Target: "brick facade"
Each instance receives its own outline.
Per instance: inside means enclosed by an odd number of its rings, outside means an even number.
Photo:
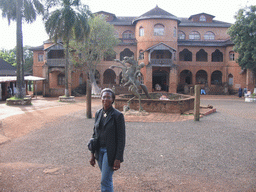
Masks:
[[[145,67],[141,69],[144,83],[150,92],[156,91],[155,85],[160,84],[162,91],[173,93],[179,92],[186,93],[186,87],[192,87],[196,84],[200,84],[202,88],[206,88],[209,94],[228,94],[227,89],[231,93],[236,92],[239,87],[245,87],[252,91],[255,86],[255,78],[250,71],[243,71],[235,61],[238,57],[237,53],[233,52],[233,45],[227,32],[231,24],[214,20],[214,16],[204,13],[193,15],[188,18],[179,18],[169,13],[158,7],[157,7],[138,17],[116,17],[116,15],[102,11],[97,13],[106,15],[106,21],[114,26],[121,43],[115,47],[116,59],[122,60],[123,56],[133,55],[135,59],[140,59],[138,63],[145,62]],[[44,85],[49,90],[53,90],[46,92],[50,95],[56,95],[64,93],[64,86],[59,84],[59,75],[63,72],[64,66],[60,58],[59,63],[56,63],[55,55],[54,51],[63,50],[62,46],[46,41],[44,45],[33,49],[34,55],[33,75],[47,78],[46,85],[42,84],[38,85],[38,90],[42,90]],[[106,87],[119,86],[120,80],[121,68],[109,69],[110,65],[117,64],[113,61],[102,61],[97,68],[99,76],[98,82],[100,87]],[[83,70],[73,69],[69,76],[70,91],[78,87],[81,82],[85,83],[87,78]],[[44,61],[38,61],[38,54],[44,54]]]

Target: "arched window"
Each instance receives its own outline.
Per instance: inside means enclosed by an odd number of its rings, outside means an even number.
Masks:
[[[104,72],[103,77],[103,84],[116,84],[116,76],[115,72],[111,69],[108,69]]]
[[[134,54],[129,48],[125,48],[124,51],[123,50],[120,54],[120,60],[122,61],[123,60],[125,56],[130,57],[134,56]]]
[[[196,83],[199,84],[203,84],[207,83],[207,72],[204,70],[199,70],[196,74]]]
[[[192,40],[200,40],[201,38],[200,37],[200,33],[196,31],[194,31],[189,34],[189,39]]]
[[[173,36],[176,37],[177,35],[177,31],[176,27],[174,27],[173,32]]]
[[[196,54],[196,61],[208,62],[207,61],[208,56],[207,52],[204,51],[204,49],[200,49]]]
[[[130,39],[134,38],[134,35],[132,31],[128,30],[129,31],[125,31],[122,35],[123,38],[126,39]]]
[[[200,22],[205,22],[206,21],[206,17],[203,15],[201,15],[199,19]]]
[[[141,50],[139,52],[139,60],[143,60],[144,58],[144,52],[145,51]]]
[[[183,84],[192,84],[192,75],[191,71],[187,70],[183,70],[180,74],[180,83]]]
[[[81,73],[79,77],[79,85],[83,84],[83,73]]]
[[[228,76],[228,84],[231,86],[233,86],[233,76],[234,75],[230,74]]]
[[[61,73],[58,75],[58,85],[62,85],[60,86],[65,85],[65,75]]]
[[[216,48],[215,52],[212,53],[212,62],[223,62],[223,53],[221,52],[217,49]]]
[[[100,84],[100,74],[98,70],[95,70],[95,76],[96,84]]]
[[[156,24],[154,27],[154,36],[163,36],[164,34],[164,26],[161,24]]]
[[[185,34],[183,31],[179,31],[178,34],[178,39],[181,40],[185,40],[186,35]]]
[[[144,29],[145,28],[141,27],[139,29],[139,36],[144,36]]]
[[[215,85],[222,84],[222,72],[217,70],[213,72],[211,76],[211,84]]]
[[[212,32],[209,31],[204,34],[204,39],[207,40],[214,40],[215,38],[215,34]]]
[[[235,52],[234,51],[230,51],[229,54],[229,59],[230,61],[234,61],[235,59]]]
[[[192,52],[191,52],[187,49],[185,49],[179,53],[179,60],[182,61],[192,61]]]

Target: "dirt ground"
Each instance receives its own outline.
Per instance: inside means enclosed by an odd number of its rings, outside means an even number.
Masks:
[[[48,165],[47,164],[18,162],[2,163],[0,160],[0,191],[87,191],[100,191],[99,183],[100,178],[99,177],[100,173],[98,168],[90,168],[89,163],[80,166]],[[193,175],[178,175],[180,174],[170,175],[160,170],[155,170],[155,172],[140,173],[141,175],[133,175],[129,173],[129,175],[122,169],[115,174],[114,175],[114,181],[115,191],[199,191],[236,191],[232,185],[225,181],[216,183],[214,180],[209,180],[209,178]],[[28,111],[24,113],[6,118],[2,120],[2,127],[1,131],[6,137],[10,138],[10,142],[15,139],[18,139],[42,127],[46,124],[55,122],[60,122],[60,117],[82,110],[85,110],[86,105],[85,102],[77,102],[73,104],[46,108],[40,110]],[[172,115],[172,118],[164,117],[170,121],[186,120],[191,119],[191,116],[183,116],[183,117]],[[95,100],[93,104],[93,114],[101,105],[100,100]],[[126,117],[127,121],[132,121],[134,117]],[[155,117],[156,122],[164,119]],[[3,143],[0,147],[5,147]],[[159,175],[156,179],[155,175]],[[255,190],[247,190],[251,192]]]

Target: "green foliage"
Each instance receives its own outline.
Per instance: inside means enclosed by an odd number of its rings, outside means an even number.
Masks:
[[[116,53],[114,52],[114,48],[119,42],[118,38],[116,37],[115,36],[115,31],[113,26],[106,22],[105,18],[101,15],[99,15],[89,18],[90,33],[89,36],[85,42],[83,42],[78,43],[74,42],[73,41],[71,45],[74,51],[72,56],[73,62],[77,67],[81,66],[85,67],[88,74],[91,70],[95,71],[97,65],[102,59],[108,55],[114,56],[112,55]]]
[[[33,63],[33,52],[30,50],[28,49],[31,47],[26,46],[24,48],[23,46],[24,58],[24,71],[28,73],[32,73]],[[17,66],[16,61],[16,48],[9,50],[4,50],[4,49],[0,51],[0,58],[11,64],[16,67]]]
[[[4,50],[4,49],[0,51],[0,58],[7,62],[16,67],[17,63],[16,65],[16,53],[12,50]]]
[[[232,42],[233,41],[235,45],[234,47],[234,51],[239,53],[239,57],[237,61],[239,65],[240,65],[242,69],[251,69],[256,75],[256,20],[256,6],[250,6],[239,10],[236,16],[235,15],[236,20],[235,24],[230,27],[228,31],[228,33],[231,37]]]
[[[60,6],[61,8],[54,11],[45,15],[44,19],[46,20],[45,24],[45,28],[47,33],[55,42],[59,41],[63,41],[65,48],[65,57],[66,61],[65,72],[65,96],[69,97],[68,92],[68,80],[69,58],[69,43],[71,39],[75,39],[77,41],[82,41],[88,36],[89,32],[88,18],[91,14],[89,7],[80,3],[80,0],[61,0],[57,1],[50,0],[47,6],[47,10],[53,6]]]
[[[37,13],[38,14],[43,14],[44,10],[44,7],[42,3],[42,0],[32,0],[34,1],[28,0],[23,0],[22,9],[20,9],[22,12],[22,16],[27,23],[31,23],[36,20]],[[17,16],[16,11],[17,13],[16,6],[16,0],[0,0],[0,8],[2,11],[2,17],[7,18],[9,23],[9,25],[11,21],[15,21],[17,20]]]

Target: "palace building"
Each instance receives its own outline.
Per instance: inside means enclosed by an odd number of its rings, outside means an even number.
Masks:
[[[115,28],[116,34],[120,40],[119,45],[115,47],[115,55],[107,57],[97,66],[97,70],[95,76],[98,84],[101,88],[115,86],[117,90],[120,85],[122,76],[121,69],[115,68],[110,70],[111,65],[115,64],[114,59],[118,59],[122,60],[126,56],[132,57],[140,63],[143,62],[146,66],[141,69],[142,75],[141,80],[147,87],[150,92],[160,91],[174,93],[178,92],[187,93],[191,87],[198,84],[205,90],[207,94],[223,94],[234,93],[241,87],[252,91],[255,86],[255,77],[250,70],[242,70],[235,60],[238,58],[238,54],[233,51],[233,44],[227,32],[231,24],[225,22],[214,20],[214,16],[206,13],[201,13],[192,15],[188,18],[179,18],[156,6],[155,8],[137,17],[119,17],[112,13],[108,13],[103,11],[96,13],[105,15],[108,23],[112,24]],[[65,77],[64,73],[65,61],[64,48],[61,43],[53,43],[46,40],[42,46],[30,48],[34,53],[33,75],[46,78],[44,82],[37,85],[42,94],[52,96],[64,95],[64,83]],[[83,85],[87,80],[87,74],[81,69],[72,69],[69,73],[69,81],[70,93],[74,90]]]

